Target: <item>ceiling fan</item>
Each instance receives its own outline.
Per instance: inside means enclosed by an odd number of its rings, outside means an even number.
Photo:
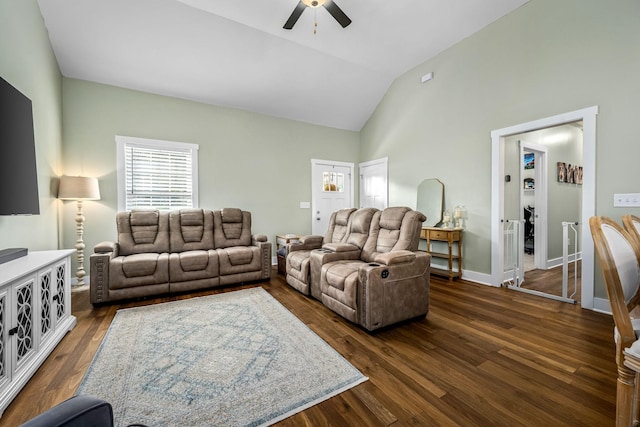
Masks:
[[[292,29],[306,7],[316,8],[322,6],[330,13],[343,28],[347,27],[352,21],[332,0],[300,0],[298,4],[285,24],[283,28],[288,30]]]

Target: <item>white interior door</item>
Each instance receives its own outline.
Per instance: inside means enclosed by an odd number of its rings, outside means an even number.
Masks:
[[[388,158],[386,158],[365,162],[359,164],[360,180],[359,192],[360,208],[373,207],[382,210],[388,206]]]
[[[523,153],[526,151],[534,154],[535,186],[533,192],[534,199],[533,204],[529,201],[525,202],[525,188],[522,189],[521,202],[521,207],[520,211],[523,212],[525,206],[531,203],[535,208],[532,220],[534,224],[534,248],[535,268],[546,269],[547,251],[547,235],[548,229],[547,225],[548,193],[548,169],[547,160],[548,148],[542,145],[524,141],[520,141],[520,157],[523,158]]]
[[[353,184],[352,180],[354,165],[353,163],[347,163],[312,159],[312,210],[312,234],[317,235],[323,235],[327,232],[329,218],[333,212],[343,208],[353,207]]]

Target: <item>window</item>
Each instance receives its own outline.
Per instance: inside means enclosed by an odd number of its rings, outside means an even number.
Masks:
[[[198,144],[193,144],[120,136],[116,136],[117,150],[118,190],[118,210],[122,211],[140,208],[151,208],[164,210],[198,207],[198,187],[197,182],[198,170]]]
[[[323,192],[344,192],[344,173],[327,172],[323,172]]]

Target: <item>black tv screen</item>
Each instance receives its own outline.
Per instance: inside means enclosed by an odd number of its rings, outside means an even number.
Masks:
[[[31,100],[6,81],[0,77],[0,215],[39,215],[39,202],[32,107]]]

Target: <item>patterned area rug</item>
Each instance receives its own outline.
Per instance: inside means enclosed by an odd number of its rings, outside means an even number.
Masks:
[[[118,311],[77,392],[96,396],[109,401],[113,406],[116,425],[140,423],[152,426],[248,426],[269,425],[351,388],[367,379],[338,353],[260,287],[238,291]]]

